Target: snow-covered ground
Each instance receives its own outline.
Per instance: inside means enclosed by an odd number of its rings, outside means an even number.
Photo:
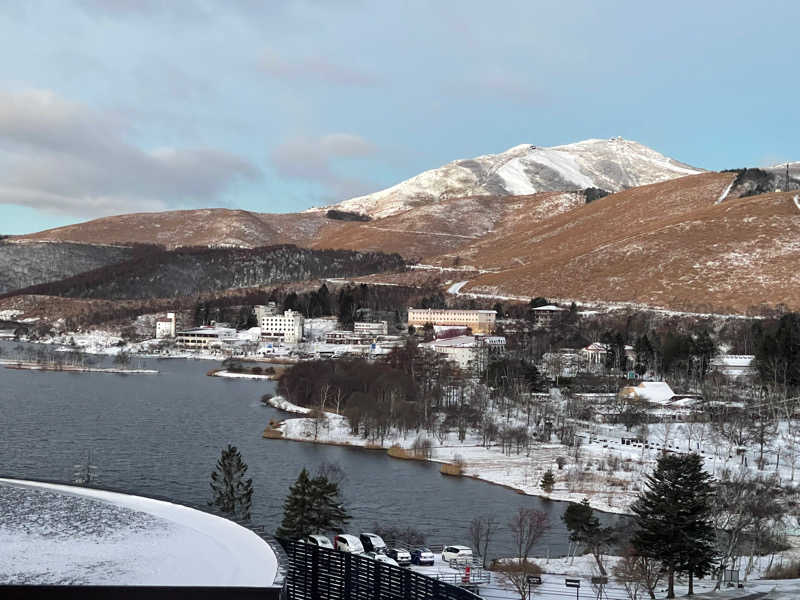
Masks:
[[[310,409],[293,404],[280,396],[274,396],[268,400],[268,403],[275,408],[291,413],[304,415],[309,413]]]
[[[271,374],[236,373],[224,370],[220,371],[213,372],[213,377],[218,377],[234,379],[265,380],[272,380],[276,377]]]
[[[498,447],[485,448],[475,434],[468,434],[464,442],[459,442],[455,433],[450,433],[444,441],[431,437],[433,448],[431,461],[443,463],[464,461],[464,475],[513,488],[530,495],[538,495],[557,500],[580,501],[587,496],[592,506],[603,511],[621,513],[629,512],[628,507],[640,490],[636,481],[641,479],[641,468],[629,471],[623,480],[621,473],[597,472],[581,473],[581,480],[573,484],[569,479],[576,474],[566,466],[560,471],[557,466],[557,457],[569,455],[569,449],[559,444],[536,444],[529,455],[504,455]],[[382,446],[388,448],[395,445],[410,449],[416,436],[389,435],[382,440],[372,440],[352,435],[347,417],[328,412],[323,419],[317,421],[304,417],[286,419],[278,426],[285,439],[366,447]],[[296,414],[307,414],[309,409],[295,405],[280,397],[275,397],[269,402],[273,407]],[[556,484],[552,492],[548,493],[541,489],[540,482],[547,468],[556,474]],[[585,452],[603,458],[607,449],[600,442],[586,445]],[[624,489],[614,485],[627,485]]]
[[[141,497],[79,487],[0,479],[0,505],[3,509],[0,524],[0,584],[29,584],[245,586],[270,587],[277,572],[277,558],[268,544],[255,533],[228,520],[180,505]]]
[[[558,558],[536,557],[531,558],[543,571],[542,584],[534,588],[534,599],[561,600],[575,597],[575,589],[565,587],[565,579],[579,579],[581,583],[578,599],[597,598],[598,588],[591,583],[591,578],[600,574],[593,555],[588,554],[571,558]],[[716,582],[711,578],[695,580],[695,593],[697,598],[716,598],[720,599],[737,598],[760,592],[771,592],[769,597],[782,600],[800,598],[800,580],[770,580],[754,579],[744,583],[744,588],[724,588],[718,592],[713,592]],[[480,587],[480,596],[488,600],[515,599],[519,598],[510,582],[497,572],[490,572],[491,583]],[[604,556],[603,563],[609,576],[609,583],[605,586],[603,598],[610,600],[622,600],[628,598],[623,585],[613,578],[613,568],[621,558],[617,556]],[[464,571],[453,569],[441,559],[441,554],[436,554],[434,566],[411,566],[412,570],[431,577],[449,580],[455,575],[461,578]],[[756,577],[761,577],[769,562],[769,557],[759,557],[754,572]],[[676,596],[684,596],[688,590],[688,582],[678,577],[676,581]],[[665,581],[661,581],[656,592],[658,598],[664,598],[666,587]]]
[[[498,445],[484,447],[478,434],[468,431],[464,442],[458,441],[456,432],[450,432],[444,437],[430,435],[433,462],[462,464],[463,475],[512,488],[526,494],[547,497],[551,499],[578,502],[587,497],[592,508],[613,513],[630,513],[630,505],[642,490],[645,475],[651,472],[663,450],[678,452],[699,451],[704,458],[706,470],[718,477],[725,470],[732,472],[746,469],[752,476],[776,474],[783,481],[790,482],[800,475],[800,465],[789,458],[787,448],[800,446],[800,434],[792,435],[781,426],[773,448],[769,446],[765,452],[765,466],[763,472],[757,469],[757,449],[752,449],[744,457],[736,453],[736,448],[727,441],[716,437],[709,425],[694,423],[653,424],[649,426],[649,444],[625,444],[622,439],[636,436],[620,427],[587,423],[579,435],[581,443],[577,448],[557,443],[534,442],[528,452],[504,454]],[[278,426],[285,439],[356,446],[411,448],[416,438],[414,432],[404,436],[394,432],[381,440],[352,435],[347,417],[328,412],[322,420],[303,417],[286,419]],[[309,409],[294,405],[279,396],[270,401],[274,407],[296,414],[307,414]],[[542,489],[541,480],[548,469],[555,475],[555,485],[550,493]],[[774,456],[777,450],[783,453],[780,461]]]
[[[448,288],[447,293],[457,295],[460,291],[469,281],[460,281],[453,284]]]

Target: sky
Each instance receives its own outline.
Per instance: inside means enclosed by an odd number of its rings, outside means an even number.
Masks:
[[[376,191],[452,160],[499,152],[523,143],[545,146],[617,136],[635,140],[692,166],[716,170],[800,160],[800,120],[796,116],[800,87],[795,59],[800,53],[800,2],[663,2],[574,0],[562,3],[546,2],[306,0],[298,1],[30,0],[0,3],[0,234],[20,234],[115,214],[208,207],[237,208],[261,212],[293,212]]]

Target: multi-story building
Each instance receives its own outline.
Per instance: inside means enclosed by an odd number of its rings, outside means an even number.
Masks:
[[[560,321],[567,312],[567,309],[553,305],[546,305],[531,309],[531,312],[534,323],[538,326],[543,327],[549,326],[555,322]]]
[[[334,330],[325,334],[325,343],[329,344],[344,345],[368,345],[373,341],[374,337],[368,335],[346,330]]]
[[[430,323],[435,326],[467,327],[471,329],[473,333],[490,333],[495,329],[496,312],[492,310],[443,309],[422,309],[408,308],[408,324],[418,328]]]
[[[471,365],[476,357],[476,339],[472,336],[459,336],[455,337],[435,340],[425,345],[436,352],[444,355],[448,360],[452,361],[464,370]]]
[[[484,371],[487,367],[490,356],[503,354],[505,352],[506,340],[504,336],[469,336],[465,335],[441,339],[437,339],[424,345],[439,353],[444,355],[463,369],[471,368],[479,373]]]
[[[205,350],[222,347],[225,344],[231,342],[236,339],[236,330],[231,328],[212,326],[206,326],[183,331],[177,332],[176,337],[176,342],[179,347],[196,350]]]
[[[387,321],[380,321],[378,322],[354,322],[354,333],[370,335],[388,335],[388,325]]]
[[[267,316],[272,316],[277,314],[277,306],[275,302],[270,302],[266,305],[257,305],[253,307],[256,318],[259,323]]]
[[[156,339],[169,338],[174,338],[176,335],[176,318],[175,313],[167,313],[166,318],[159,318],[156,322]]]
[[[283,315],[275,314],[269,314],[269,311],[264,311],[260,313],[256,309],[256,314],[259,318],[259,325],[261,329],[261,339],[279,341],[292,344],[300,342],[303,338],[304,315],[292,310],[285,311]]]

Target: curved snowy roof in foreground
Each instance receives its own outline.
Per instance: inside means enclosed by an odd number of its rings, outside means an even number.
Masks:
[[[0,584],[126,585],[179,586],[272,587],[278,567],[277,559],[271,547],[255,533],[226,519],[173,503],[119,493],[72,486],[0,478],[0,504],[3,508],[3,517],[0,521]]]

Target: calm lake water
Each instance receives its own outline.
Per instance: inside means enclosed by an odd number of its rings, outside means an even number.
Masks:
[[[286,418],[285,414],[260,404],[260,395],[275,390],[272,382],[222,379],[205,376],[207,371],[218,366],[214,361],[135,359],[136,366],[160,370],[159,375],[119,375],[21,371],[0,367],[0,473],[11,476],[71,481],[75,465],[85,461],[89,450],[98,473],[98,484],[143,494],[167,497],[183,503],[203,504],[209,500],[209,478],[223,447],[230,443],[240,448],[254,482],[253,521],[273,532],[281,520],[283,499],[302,468],[316,469],[321,462],[337,463],[348,473],[342,490],[353,519],[349,528],[352,532],[369,531],[375,522],[413,527],[425,533],[428,543],[469,543],[468,524],[476,514],[493,514],[503,523],[521,506],[547,511],[552,526],[537,547],[540,553],[565,554],[568,535],[560,519],[566,504],[528,496],[484,482],[440,476],[438,465],[389,458],[384,452],[265,439],[260,436],[269,420]],[[493,556],[512,552],[507,530],[499,533],[489,553]],[[0,348],[7,357],[15,344],[2,342]],[[606,523],[619,519],[614,515],[601,515]]]

